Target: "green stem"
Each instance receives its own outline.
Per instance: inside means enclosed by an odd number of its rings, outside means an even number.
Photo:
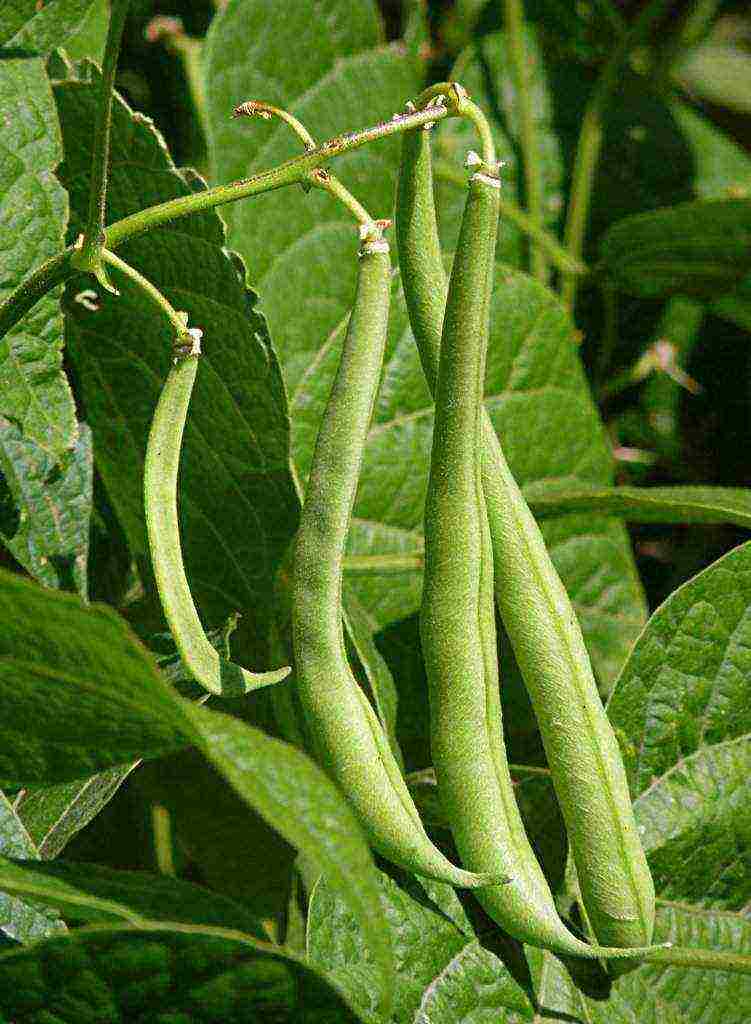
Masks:
[[[565,245],[571,257],[578,261],[582,256],[584,235],[587,223],[594,176],[602,145],[604,111],[617,85],[622,67],[632,49],[639,43],[653,22],[660,16],[667,4],[667,0],[653,0],[643,10],[617,46],[607,63],[594,89],[586,108],[579,137],[574,163],[571,192],[564,236]],[[577,287],[576,276],[566,275],[563,282],[561,296],[565,304],[573,311]]]
[[[724,971],[731,973],[751,974],[751,956],[746,956],[729,951],[675,946],[656,947],[640,958],[649,963],[663,963],[667,965],[696,969],[704,969]]]
[[[172,831],[170,814],[166,807],[158,803],[154,803],[151,808],[152,824],[155,857],[157,868],[160,874],[176,878],[176,872],[173,853]]]
[[[103,249],[100,256],[104,262],[109,264],[132,280],[152,301],[159,311],[167,317],[174,328],[176,333],[176,337],[180,337],[185,331],[185,320],[174,309],[163,294],[146,278],[119,257],[107,249]]]
[[[574,260],[552,234],[532,221],[530,217],[515,202],[500,196],[500,211],[502,216],[532,238],[548,256],[558,269],[571,274],[584,275],[589,274],[589,269],[583,262]],[[466,189],[466,176],[446,160],[437,159],[434,163],[434,173],[437,179]]]
[[[110,136],[114,83],[122,36],[130,0],[112,0],[110,18],[102,68],[101,95],[96,124],[94,128],[94,140],[90,184],[89,212],[87,225],[79,252],[73,257],[79,270],[87,270],[95,274],[104,287],[109,286],[101,270],[101,251],[104,246],[104,233],[110,146]]]
[[[114,223],[105,229],[105,247],[111,251],[129,239],[182,216],[211,209],[221,205],[304,181],[312,171],[327,164],[330,160],[375,141],[455,115],[454,111],[440,107],[397,115],[393,119],[359,131],[338,136],[276,167],[259,173],[251,178],[184,196],[147,208]],[[0,339],[52,288],[63,283],[81,269],[73,264],[73,257],[78,255],[72,245],[37,269],[0,305]]]
[[[497,161],[494,141],[490,125],[481,108],[470,99],[465,89],[457,82],[438,82],[423,91],[414,102],[418,112],[428,110],[434,113],[447,110],[448,113],[464,118],[472,122],[479,136],[482,153],[482,161],[488,174],[496,175],[497,169]],[[446,106],[433,103],[437,99],[444,99]],[[440,120],[437,116],[430,121]]]
[[[512,67],[517,89],[516,100],[519,122],[519,131],[526,186],[526,203],[531,222],[537,229],[542,229],[543,219],[543,200],[542,163],[533,113],[530,80],[531,63],[525,49],[524,34],[524,15],[523,0],[504,0],[505,23],[508,37]],[[532,275],[546,284],[548,271],[544,250],[534,244],[530,253]]]
[[[69,277],[78,272],[72,265],[73,248],[69,247],[48,260],[39,267],[0,304],[0,340],[4,337],[34,306],[47,292],[66,281]]]
[[[234,108],[233,117],[246,116],[267,119],[274,117],[286,124],[300,140],[308,152],[315,150],[317,143],[303,123],[288,111],[262,101],[249,100]],[[335,199],[345,206],[360,225],[376,225],[373,219],[366,209],[336,177],[322,168],[317,168],[308,175],[307,180],[313,186],[327,192]],[[381,228],[377,226],[372,237],[380,236]]]
[[[198,122],[206,137],[209,133],[208,104],[207,100],[202,62],[202,56],[203,44],[201,40],[186,35],[176,39],[173,44],[175,50],[182,59],[190,95],[192,99]]]
[[[424,566],[424,556],[420,554],[409,555],[387,554],[385,555],[371,555],[349,556],[345,557],[343,565],[344,572],[349,576],[378,575],[397,574],[409,571],[421,571]]]
[[[319,145],[314,149],[288,160],[274,168],[261,172],[253,177],[174,199],[131,215],[106,229],[106,247],[111,250],[126,240],[160,225],[190,213],[201,212],[228,203],[304,181],[311,171],[324,166],[331,160],[370,143],[456,114],[443,107],[395,115],[393,119],[359,131],[340,135]]]

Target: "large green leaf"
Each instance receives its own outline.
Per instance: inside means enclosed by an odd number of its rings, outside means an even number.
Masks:
[[[0,537],[17,562],[39,581],[48,586],[75,591],[84,599],[87,595],[90,518],[92,505],[93,460],[91,432],[85,424],[80,424],[78,440],[60,462],[53,454],[26,438],[16,425],[0,422],[0,463],[5,479],[0,478],[0,491],[4,490],[0,523]]]
[[[198,706],[183,703],[184,712],[194,727],[197,743],[204,754],[243,799],[257,811],[325,877],[358,921],[369,953],[378,968],[377,1001],[385,1013],[391,999],[393,965],[390,932],[383,927],[376,872],[368,847],[353,813],[334,784],[306,755],[289,745],[266,735],[243,722]]]
[[[118,871],[94,864],[35,862],[27,859],[11,860],[0,856],[0,891],[27,898],[56,909],[69,923],[80,924],[138,924],[146,920],[211,925],[233,928],[261,939],[265,937],[261,924],[240,904],[196,885],[166,876],[134,871]]]
[[[748,781],[751,770],[751,706],[748,700],[748,679],[751,672],[751,543],[730,552],[672,594],[651,618],[623,670],[609,705],[609,714],[621,742],[642,837],[660,894],[693,903],[735,909],[746,905],[751,895],[751,870],[748,850],[751,819]]]
[[[289,471],[287,449],[287,423],[281,379],[262,316],[254,309],[254,296],[245,289],[242,264],[224,249],[224,230],[217,215],[211,212],[177,221],[121,247],[122,256],[161,289],[177,309],[188,311],[190,322],[204,330],[202,356],[185,435],[180,484],[182,535],[187,574],[197,604],[208,625],[217,626],[238,610],[245,613],[237,637],[247,658],[263,659],[270,584],[277,563],[296,527],[298,506]],[[150,420],[171,362],[170,326],[132,284],[115,274],[121,297],[102,295],[94,311],[73,300],[81,282],[73,282],[67,296],[67,341],[94,437],[97,465],[134,555],[144,557],[147,550],[142,493],[143,461]],[[114,108],[108,220],[117,219],[150,204],[188,193],[203,184],[176,171],[161,138],[149,122],[116,98]],[[64,128],[65,160],[60,173],[70,190],[74,230],[78,230],[86,213],[92,120],[96,111],[97,86],[73,80],[56,86],[55,94]]]
[[[75,451],[71,451],[78,437],[73,399],[62,368],[62,324],[57,291],[46,294],[23,321],[15,326],[0,341],[0,471],[5,480],[0,480],[0,539],[27,570],[49,585],[85,588],[88,515],[91,500],[86,438]],[[0,286],[0,301],[21,284],[33,268],[63,248],[68,209],[67,197],[53,174],[63,151],[54,103],[42,58],[0,60],[0,106],[6,113],[0,152],[0,232],[3,238],[3,271]]]
[[[74,780],[139,757],[155,756],[179,748],[187,742],[175,701],[147,651],[137,642],[122,619],[105,606],[86,606],[77,598],[51,591],[4,571],[0,573],[0,698],[3,712],[0,722],[0,778],[18,784]]]
[[[5,0],[0,15],[0,48],[45,54],[64,42],[67,37],[76,31],[84,19],[93,0],[51,0],[41,3],[36,0]]]
[[[751,200],[736,199],[688,203],[627,218],[612,226],[601,241],[601,270],[618,289],[643,298],[660,298],[677,293],[709,298],[729,290],[742,279],[751,267]]]
[[[411,1024],[424,990],[463,948],[474,941],[474,936],[461,904],[452,888],[445,885],[400,874],[395,878],[380,872],[378,876],[383,912],[394,937],[396,977],[394,1020],[397,1024]],[[347,992],[353,1005],[367,1014],[375,1010],[373,995],[376,966],[369,960],[363,934],[357,921],[325,879],[320,879],[313,891],[308,910],[308,954],[312,962],[329,971],[343,991]]]
[[[65,930],[65,926],[56,913],[29,903],[22,895],[11,895],[6,890],[0,893],[0,932],[13,941],[25,943],[49,936]],[[0,853],[4,857],[19,857],[29,860],[37,857],[38,853],[31,839],[6,796],[0,791]]]
[[[413,882],[401,887],[384,877],[384,906],[402,943],[397,942],[396,1022],[408,1024],[549,1024],[566,1020],[570,1024],[654,1024],[705,1021],[709,1024],[745,1024],[751,991],[750,977],[646,963],[612,983],[590,963],[571,962],[568,969],[554,955],[529,946],[494,942],[490,933],[483,945],[466,926],[466,919],[456,914],[456,906],[435,892],[420,892]],[[320,882],[310,900],[309,951],[312,958],[327,965],[356,1008],[369,1008],[367,991],[370,969],[362,954],[362,938],[353,919]],[[710,911],[658,901],[655,940],[695,948],[747,953],[751,947],[751,923],[740,914]]]
[[[175,924],[154,924],[150,927],[82,929],[68,938],[47,940],[26,950],[0,956],[0,1010],[15,1024],[41,1024],[42,1019],[62,1024],[101,1024],[105,1021],[153,1021],[162,1024],[184,1024],[191,1022],[246,1024],[250,1021],[273,1021],[277,1024],[356,1024],[357,1017],[321,973],[280,948],[260,943],[238,932]]]
[[[232,180],[271,166],[300,150],[300,143],[280,123],[228,119],[234,105],[248,98],[265,99],[289,109],[320,140],[391,117],[421,88],[411,60],[396,48],[371,49],[382,42],[373,0],[330,0],[324,5],[308,0],[294,4],[294,12],[270,0],[234,0],[214,22],[207,43],[206,75],[210,117],[213,176],[218,181]],[[357,239],[350,215],[325,194],[288,189],[226,208],[231,242],[246,259],[251,280],[258,288],[289,387],[294,388],[320,343],[348,312],[354,292]],[[392,209],[400,142],[391,139],[354,152],[336,161],[335,172],[376,217],[387,217]],[[263,32],[252,31],[256,24],[263,24]]]
[[[234,0],[214,21],[208,37],[206,70],[213,177],[220,182],[242,177],[275,164],[300,151],[300,144],[284,124],[229,120],[232,109],[240,101],[251,98],[264,99],[291,111],[321,140],[347,130],[365,126],[400,109],[418,85],[407,57],[392,50],[372,50],[383,42],[374,0],[328,0],[324,9],[314,0],[300,0],[291,11],[269,0]],[[265,196],[260,203],[236,204],[226,209],[231,241],[246,259],[251,280],[258,286],[274,340],[286,352],[288,340],[301,332],[305,312],[317,322],[323,317],[331,328],[350,306],[354,268],[340,276],[345,254],[355,249],[355,238],[349,215],[326,196],[294,189]],[[392,208],[398,143],[393,140],[337,161],[336,172],[376,216],[387,216]],[[285,278],[285,263],[315,296],[304,309],[294,300],[296,291]],[[263,31],[252,32],[255,24],[263,26]]]

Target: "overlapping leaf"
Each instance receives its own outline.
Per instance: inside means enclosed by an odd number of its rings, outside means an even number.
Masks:
[[[653,615],[624,667],[608,709],[622,745],[640,830],[661,895],[701,905],[734,909],[745,906],[751,894],[748,841],[751,824],[748,778],[751,767],[751,715],[748,692],[751,615],[751,545],[746,544],[729,553],[676,591]]]
[[[269,614],[268,597],[274,569],[295,529],[298,509],[287,460],[287,423],[280,376],[263,320],[244,286],[243,268],[224,248],[224,231],[217,215],[212,212],[178,221],[122,246],[122,256],[161,289],[177,309],[188,311],[190,323],[203,329],[203,352],[186,431],[180,483],[183,551],[195,601],[208,626],[217,626],[237,610],[244,615],[237,639],[250,660],[264,657],[264,626]],[[94,311],[74,300],[79,288],[74,282],[68,294],[67,340],[94,437],[98,467],[134,554],[142,558],[147,551],[142,494],[143,457],[151,418],[171,361],[170,326],[132,284],[117,275],[120,298],[102,295]],[[159,135],[146,120],[115,100],[108,216],[109,222],[148,205],[185,194],[202,183],[178,174]],[[60,173],[70,190],[73,221],[78,227],[86,213],[92,120],[98,99],[96,85],[73,80],[56,86],[55,94],[64,127],[65,160]]]
[[[567,967],[552,954],[527,946],[480,941],[439,894],[420,892],[414,883],[402,889],[386,878],[383,883],[384,906],[394,929],[404,940],[397,953],[396,1022],[407,1024],[482,1024],[490,1020],[510,1024],[549,1024],[564,1020],[574,1024],[658,1024],[699,1020],[714,1024],[744,1024],[751,989],[751,977],[727,973],[645,963],[612,983],[593,963],[571,962]],[[325,961],[356,1007],[368,1008],[369,967],[355,923],[319,882],[310,904],[309,951],[314,960]],[[742,915],[694,909],[661,901],[658,905],[655,939],[683,947],[748,953],[751,948],[751,924]]]
[[[50,936],[65,931],[65,926],[56,913],[46,908],[40,908],[37,903],[31,904],[21,895],[11,895],[6,891],[0,891],[0,932],[15,942],[25,943]],[[5,795],[0,792],[0,854],[4,857],[18,857],[31,860],[38,856],[35,846]]]
[[[74,597],[41,587],[4,571],[0,575],[0,621],[4,622],[0,642],[0,702],[4,711],[0,725],[0,778],[18,784],[75,780],[143,756],[155,756],[184,746],[187,742],[181,717],[175,708],[174,699],[147,651],[135,640],[123,620],[105,606],[87,606]]]
[[[73,837],[91,821],[116,793],[124,780],[137,765],[135,761],[128,765],[111,768],[85,779],[51,785],[31,785],[25,791],[18,807],[18,815],[36,844],[41,858],[50,859],[56,857]]]
[[[41,3],[36,0],[5,0],[0,16],[0,48],[38,54],[45,54],[62,44],[69,35],[75,32],[84,19],[93,0],[51,0]]]
[[[0,956],[0,1011],[16,1024],[33,1024],[40,1019],[40,1011],[61,1024],[92,1024],[96,1021],[152,1018],[164,1021],[220,1021],[224,1024],[242,1024],[249,1020],[273,1020],[279,1024],[296,1024],[303,1019],[311,1024],[355,1024],[357,1017],[321,973],[288,953],[240,933],[175,924],[146,927],[82,929],[67,939],[52,939],[25,950]]]
[[[461,904],[450,886],[398,874],[398,880],[379,872],[378,881],[383,914],[393,935],[396,966],[396,984],[394,1018],[395,1024],[410,1024],[424,991],[459,952],[474,941],[474,936]],[[374,968],[357,922],[325,880],[321,879],[316,885],[310,901],[308,920],[308,954],[312,962],[329,971],[357,1008],[367,1013],[374,1012]]]
[[[370,955],[377,967],[376,1002],[386,1015],[392,999],[393,964],[390,929],[384,928],[380,913],[377,876],[368,847],[356,819],[337,788],[308,757],[293,747],[274,739],[236,719],[197,706],[184,705],[184,711],[193,726],[198,744],[204,754],[243,799],[258,812],[323,874],[357,921]]]
[[[168,921],[233,928],[260,939],[266,938],[261,925],[242,905],[194,884],[166,876],[155,875],[147,872],[119,871],[93,864],[35,862],[31,860],[11,860],[0,856],[0,890],[33,900],[56,910],[71,924],[137,924],[145,921]]]
[[[15,325],[0,342],[0,473],[1,508],[0,539],[27,570],[48,585],[74,587],[85,595],[88,522],[91,499],[91,470],[87,436],[79,440],[72,395],[62,368],[62,319],[56,290],[46,295],[20,324]],[[56,112],[42,58],[0,58],[0,106],[8,111],[0,151],[0,298],[6,298],[38,264],[62,249],[68,213],[67,196],[53,175],[62,153]],[[0,24],[15,13],[22,14],[21,5],[0,16]]]

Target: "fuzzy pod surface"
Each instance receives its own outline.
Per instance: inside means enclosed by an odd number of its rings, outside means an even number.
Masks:
[[[289,666],[263,673],[251,672],[222,657],[207,639],[192,597],[183,562],[177,503],[177,486],[183,433],[200,357],[197,352],[178,355],[167,377],[157,404],[147,444],[144,473],[144,493],[147,533],[157,587],[165,616],[180,656],[195,680],[211,693],[236,696],[282,680],[292,671]]]
[[[391,276],[388,243],[381,239],[363,243],[356,293],[337,372],[323,416],[314,453],[294,555],[292,626],[298,693],[317,758],[343,790],[374,848],[389,860],[416,873],[464,888],[488,883],[488,875],[478,876],[454,866],[429,840],[380,723],[349,667],[344,642],[341,595],[344,554],[366,439],[379,384],[387,329]]]
[[[484,408],[481,413],[482,483],[494,563],[495,598],[513,646],[537,716],[580,879],[583,902],[599,943],[612,947],[646,947],[651,942],[654,918],[654,887],[636,829],[621,756],[599,696],[574,610],[548,555],[543,538],[508,467],[493,426]],[[396,231],[405,300],[429,389],[436,393],[447,290],[440,249],[433,196],[430,147],[427,131],[415,131],[404,134],[397,198]],[[487,774],[485,798],[500,799],[505,806],[502,828],[508,833],[494,846],[476,837],[477,859],[467,857],[468,866],[476,866],[492,846],[503,853],[502,867],[515,879],[507,888],[478,892],[489,913],[513,935],[564,953],[581,956],[610,955],[573,937],[559,918],[546,881],[525,834],[511,786],[500,729],[500,703],[493,709],[492,685],[488,679],[486,716],[494,754],[496,785]],[[495,807],[486,829],[501,820]]]

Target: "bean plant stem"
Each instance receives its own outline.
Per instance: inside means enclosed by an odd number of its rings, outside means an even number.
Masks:
[[[529,215],[515,203],[501,195],[500,200],[500,208],[501,216],[508,220],[538,243],[558,269],[571,274],[584,275],[589,274],[589,269],[582,261],[573,259],[570,255],[551,233],[533,222]],[[446,160],[436,159],[434,163],[434,174],[436,179],[466,189],[466,174]]]
[[[542,166],[532,105],[530,73],[531,69],[530,55],[526,51],[524,36],[524,15],[523,0],[504,0],[504,14],[510,54],[516,85],[516,104],[519,123],[519,130],[526,187],[526,204],[531,224],[542,230],[543,218]],[[538,245],[532,245],[530,255],[532,275],[545,283],[548,276],[548,269],[544,251]]]
[[[642,39],[651,25],[662,13],[668,0],[653,0],[643,10],[613,52],[595,86],[586,108],[579,137],[574,163],[571,192],[565,229],[564,242],[570,256],[577,261],[582,257],[584,235],[588,217],[594,176],[602,145],[604,111],[618,82],[620,71],[630,52]],[[577,278],[569,274],[564,277],[561,294],[564,303],[573,311],[576,296]]]
[[[652,963],[660,963],[680,967],[725,971],[730,973],[751,974],[751,957],[734,953],[728,950],[712,950],[693,947],[671,946],[657,947],[637,959]]]
[[[310,172],[327,164],[330,160],[375,141],[455,115],[453,110],[436,107],[430,109],[395,115],[392,119],[359,131],[342,134],[321,144],[314,149],[292,158],[274,168],[261,172],[253,177],[174,199],[135,213],[108,227],[106,231],[106,247],[111,250],[128,239],[181,216],[214,208],[221,205],[304,181]]]
[[[46,261],[0,304],[0,339],[4,337],[10,329],[24,317],[45,294],[57,286],[62,284],[77,271],[72,265],[73,248],[69,247]]]
[[[285,109],[258,100],[251,100],[238,105],[233,112],[233,117],[245,116],[252,117],[256,116],[265,119],[277,118],[287,125],[303,144],[308,152],[315,150],[317,145],[312,135],[301,121]],[[327,192],[335,199],[345,206],[360,225],[374,225],[373,219],[366,209],[338,179],[323,168],[316,168],[306,178],[310,185]]]
[[[101,259],[128,277],[151,299],[154,304],[170,321],[178,338],[185,330],[185,323],[165,297],[148,279],[144,277],[135,269],[109,250],[103,249],[101,255]]]
[[[94,134],[88,220],[80,253],[77,258],[80,268],[95,270],[100,266],[101,252],[104,245],[104,235],[107,185],[110,150],[110,135],[115,76],[122,37],[130,0],[112,0],[110,18],[102,68],[101,91]]]
[[[359,131],[340,135],[274,168],[261,172],[253,177],[174,199],[145,209],[116,222],[105,229],[105,246],[110,252],[129,239],[177,218],[304,181],[313,170],[324,167],[330,160],[375,141],[455,115],[455,111],[440,107],[396,115],[393,119]],[[75,249],[71,246],[36,269],[0,306],[0,339],[52,288],[63,283],[81,269],[72,264]]]

